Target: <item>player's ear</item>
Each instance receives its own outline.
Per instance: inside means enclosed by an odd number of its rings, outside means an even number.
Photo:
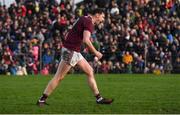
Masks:
[[[95,17],[98,18],[99,16],[98,12],[97,14],[96,12]]]
[[[97,14],[97,15],[99,18],[101,14]]]

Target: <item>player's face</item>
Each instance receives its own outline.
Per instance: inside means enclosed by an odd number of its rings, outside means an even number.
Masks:
[[[99,24],[104,22],[104,21],[105,16],[104,13],[100,14],[96,14],[96,18],[97,16],[96,20],[96,24]]]

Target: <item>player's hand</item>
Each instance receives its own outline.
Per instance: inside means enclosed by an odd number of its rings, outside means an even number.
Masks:
[[[102,58],[103,54],[101,52],[97,51],[96,54],[95,54],[98,59],[98,60]]]

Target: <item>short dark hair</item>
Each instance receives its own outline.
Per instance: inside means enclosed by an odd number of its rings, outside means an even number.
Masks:
[[[96,14],[100,14],[104,13],[104,9],[102,8],[98,8],[93,10],[90,12],[90,14],[95,15]]]

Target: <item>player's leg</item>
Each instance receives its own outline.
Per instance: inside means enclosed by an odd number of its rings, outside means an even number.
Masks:
[[[84,58],[82,59],[76,64],[86,73],[87,77],[88,83],[96,98],[96,102],[99,104],[110,104],[114,101],[111,99],[107,99],[102,97],[99,92],[96,81],[94,76],[94,72],[93,69],[85,59]]]
[[[51,81],[50,81],[45,90],[44,93],[45,94],[49,96],[52,92],[57,86],[60,82],[61,81],[62,81],[65,76],[71,68],[71,66],[64,61],[62,60],[59,65],[58,69],[55,75]]]
[[[47,98],[54,90],[58,85],[59,83],[60,85],[60,83],[71,68],[72,67],[63,60],[62,59],[58,67],[57,71],[55,75],[52,79],[48,84],[45,90],[44,91],[43,95],[41,96],[37,104],[41,106],[41,105],[45,104],[45,102]]]
[[[99,91],[95,80],[94,75],[93,69],[85,59],[84,58],[78,62],[77,65],[85,72],[88,77],[87,76],[88,84],[93,92],[95,94],[93,95],[98,95],[99,93]]]

